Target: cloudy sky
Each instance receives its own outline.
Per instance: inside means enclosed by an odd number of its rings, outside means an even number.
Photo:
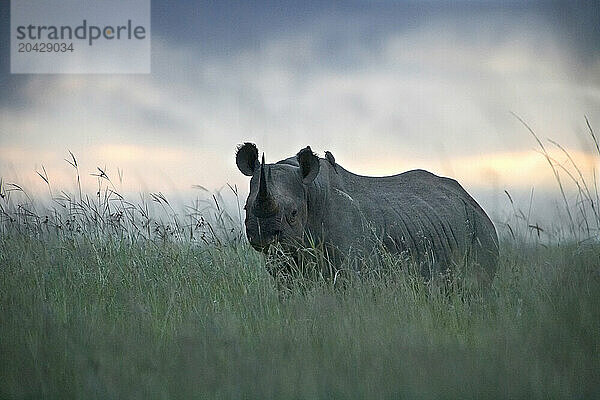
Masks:
[[[585,114],[600,131],[600,7],[593,2],[575,7],[568,2],[435,2],[365,1],[343,2],[152,2],[152,73],[148,75],[11,75],[9,57],[9,5],[3,0],[0,4],[0,176],[7,182],[18,182],[33,192],[44,187],[36,172],[44,166],[54,186],[73,187],[73,173],[63,160],[71,150],[79,160],[87,188],[96,184],[89,174],[101,165],[125,192],[160,191],[184,197],[193,193],[192,184],[216,189],[229,182],[246,189],[248,180],[235,169],[234,146],[242,141],[254,141],[271,162],[290,156],[308,144],[319,154],[330,149],[338,162],[349,170],[366,175],[387,175],[418,167],[456,178],[490,210],[498,207],[504,189],[527,196],[533,186],[540,193],[554,190],[553,178],[533,139],[511,112],[525,119],[543,140],[554,139],[565,147],[587,175],[598,165],[586,133]],[[566,158],[557,151],[551,151],[559,162]]]

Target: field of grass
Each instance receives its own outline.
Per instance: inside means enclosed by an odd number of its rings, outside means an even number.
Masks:
[[[560,186],[568,219],[555,236],[528,221],[528,213],[515,209],[515,219],[498,225],[502,238],[499,270],[491,286],[484,291],[473,290],[462,281],[425,283],[418,274],[385,253],[362,261],[362,273],[343,273],[327,280],[310,268],[274,279],[267,271],[287,261],[282,254],[267,258],[251,249],[241,236],[239,208],[231,217],[219,204],[219,196],[211,197],[212,205],[196,202],[179,218],[164,195],[155,192],[138,204],[129,202],[119,195],[105,171],[98,169],[98,192],[90,197],[76,189],[74,194],[52,192],[45,169],[40,175],[50,190],[52,207],[40,208],[17,184],[0,184],[0,398],[164,399],[177,398],[348,398],[473,399],[486,398],[600,398],[600,387],[600,202],[596,182],[586,183],[580,170],[551,160],[540,143]],[[559,176],[566,171],[579,188],[574,203],[569,203]],[[75,156],[71,159],[79,189],[80,175]],[[150,204],[161,210],[162,217],[153,216]]]
[[[188,241],[140,240],[10,232],[0,236],[0,398],[466,398],[591,398],[600,396],[600,246],[565,245],[549,247],[514,241],[503,242],[500,269],[492,287],[482,294],[425,283],[413,273],[396,269],[347,276],[343,282],[297,276],[289,288],[282,289],[266,271],[265,258],[242,243],[199,244]]]

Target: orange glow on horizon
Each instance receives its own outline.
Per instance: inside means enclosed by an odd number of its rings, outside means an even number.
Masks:
[[[199,184],[213,190],[222,187],[227,183],[236,184],[245,191],[248,179],[238,172],[233,161],[233,155],[227,154],[232,159],[201,149],[171,148],[111,144],[92,147],[76,153],[84,189],[93,190],[97,189],[97,179],[89,175],[97,171],[96,167],[106,168],[114,184],[124,191],[167,191],[184,193],[191,191],[192,185]],[[440,159],[383,158],[351,161],[338,156],[339,163],[347,169],[358,174],[372,176],[390,175],[417,168],[425,169],[442,176],[448,176],[471,188],[503,188],[528,189],[532,187],[556,188],[556,181],[547,161],[539,152],[529,150],[516,152],[497,152]],[[30,150],[17,147],[0,148],[0,174],[5,182],[15,182],[29,187],[32,192],[45,190],[45,184],[36,173],[44,164],[54,188],[72,188],[75,180],[74,170],[63,159],[68,157],[68,152],[62,157],[45,150]],[[599,163],[600,157],[595,154],[567,149],[573,160],[589,183],[593,181],[593,174]],[[551,157],[577,178],[578,174],[564,153],[557,149],[548,152]],[[556,166],[564,183],[573,184],[562,168]],[[125,178],[119,179],[119,171]]]

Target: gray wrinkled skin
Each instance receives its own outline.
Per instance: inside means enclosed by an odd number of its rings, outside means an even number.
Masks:
[[[238,148],[236,161],[241,171],[251,177],[250,192],[246,204],[246,231],[249,242],[256,250],[265,251],[276,240],[292,251],[305,245],[308,237],[340,255],[372,251],[375,242],[367,239],[375,235],[390,252],[403,254],[421,263],[423,272],[451,270],[454,264],[468,260],[481,268],[483,280],[488,281],[492,279],[496,269],[498,256],[498,239],[494,225],[481,207],[455,180],[438,176],[423,170],[414,170],[387,177],[369,177],[353,174],[337,164],[332,154],[326,151],[326,158],[319,158],[307,147],[294,156],[274,164],[260,164],[255,144],[247,143]]]

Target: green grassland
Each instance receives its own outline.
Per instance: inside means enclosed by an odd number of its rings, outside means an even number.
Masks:
[[[11,231],[0,236],[0,397],[5,398],[356,398],[589,398],[600,396],[600,246],[568,244],[548,246],[507,239],[502,245],[500,268],[492,286],[483,292],[467,290],[458,285],[426,284],[419,276],[380,257],[380,265],[367,267],[360,275],[350,273],[334,281],[298,271],[284,286],[267,272],[267,263],[280,262],[276,258],[267,260],[242,242],[197,244],[191,241],[129,239],[80,235],[40,235]]]
[[[82,194],[79,167],[74,155],[67,161],[75,172],[77,185],[73,194],[53,191],[46,170],[38,173],[49,189],[52,205],[40,208],[19,185],[0,182],[0,398],[161,399],[277,398],[281,399],[382,398],[433,399],[504,398],[547,399],[560,398],[577,399],[600,398],[600,197],[595,177],[589,181],[562,147],[569,165],[552,159],[539,139],[527,125],[555,175],[562,198],[561,224],[551,229],[529,219],[531,206],[523,213],[506,192],[515,213],[512,219],[495,223],[501,235],[499,268],[492,285],[479,291],[461,270],[451,279],[438,278],[426,283],[411,264],[374,246],[373,253],[355,261],[361,273],[344,270],[336,274],[321,275],[328,265],[317,248],[308,249],[304,264],[300,268],[278,251],[267,257],[252,250],[243,237],[242,215],[237,188],[229,186],[238,202],[231,216],[218,193],[177,213],[161,192],[132,203],[119,194],[106,171],[97,169],[98,190],[95,195]],[[600,145],[588,122],[589,131],[600,158]],[[272,276],[268,271],[288,270]],[[570,198],[568,184],[576,191]]]

